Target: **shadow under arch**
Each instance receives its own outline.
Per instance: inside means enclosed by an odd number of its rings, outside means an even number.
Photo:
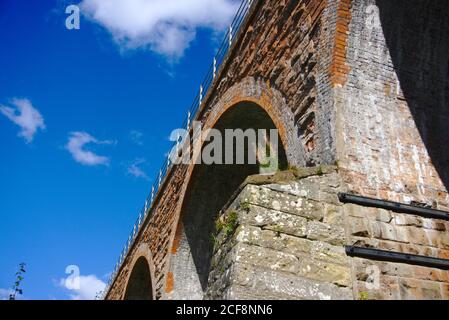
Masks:
[[[445,188],[449,191],[449,154],[447,144],[449,132],[449,1],[421,0],[375,0],[379,10],[380,22],[389,52],[405,98],[430,158]]]
[[[219,212],[246,178],[250,175],[259,174],[259,164],[247,164],[248,153],[245,152],[245,164],[198,164],[194,167],[181,208],[181,214],[176,233],[176,249],[173,253],[170,268],[173,274],[173,290],[171,294],[171,299],[202,299],[207,288],[213,247],[212,235],[215,230],[215,221]],[[244,131],[248,129],[277,129],[272,119],[265,110],[254,102],[241,102],[226,110],[214,124],[214,128],[223,133],[225,129],[240,129]],[[284,170],[287,166],[287,158],[281,138],[278,133],[278,146],[279,168]],[[247,140],[244,149],[248,150]]]
[[[124,300],[153,300],[153,290],[151,274],[150,268],[149,264],[147,260],[144,256],[140,256],[136,261],[131,272],[126,288],[124,296]]]

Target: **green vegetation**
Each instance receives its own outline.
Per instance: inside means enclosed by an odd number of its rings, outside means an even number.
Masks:
[[[225,236],[228,237],[233,234],[239,223],[238,220],[238,214],[234,211],[233,211],[229,213],[229,214],[226,218],[224,229],[225,233]]]
[[[282,227],[278,225],[275,225],[273,229],[272,229],[275,233],[276,231],[276,236],[279,237],[280,237],[280,235],[282,232]]]
[[[360,292],[359,293],[359,300],[369,300],[369,296],[368,292],[362,291]]]
[[[217,233],[220,233],[221,231],[224,227],[225,223],[222,218],[222,216],[219,216],[215,222],[215,229]]]
[[[215,251],[218,246],[219,242],[218,238],[214,235],[212,233],[211,238],[211,240],[213,244],[213,250]]]
[[[241,208],[246,211],[248,212],[250,209],[250,205],[249,201],[241,201],[240,204],[240,208]]]
[[[231,212],[225,216],[220,216],[215,222],[216,233],[218,234],[223,231],[226,238],[232,235],[235,230],[239,224],[237,212],[233,211]],[[212,234],[212,240],[215,246],[218,241],[216,236]]]
[[[26,273],[25,266],[27,265],[24,263],[20,263],[19,265],[19,269],[16,273],[16,279],[12,288],[13,288],[13,294],[12,292],[9,296],[9,300],[16,300],[17,296],[18,295],[22,295],[23,293],[23,291],[21,287],[22,282],[24,279],[23,275]]]

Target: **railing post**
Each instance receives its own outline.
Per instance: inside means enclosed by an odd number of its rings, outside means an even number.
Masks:
[[[203,87],[204,86],[200,85],[199,101],[199,106],[200,108],[202,103],[203,97]]]
[[[158,188],[160,187],[162,179],[162,170],[160,170],[159,173]]]
[[[187,126],[187,130],[191,129],[190,128],[191,117],[191,113],[189,109],[188,113]]]
[[[233,35],[232,37],[232,32],[233,28],[232,30],[232,24],[229,28],[229,47],[233,46],[232,45]]]
[[[154,185],[152,186],[151,195],[151,205],[153,203],[154,197]]]
[[[213,63],[213,78],[215,81],[217,68],[217,61],[215,57],[214,56]]]

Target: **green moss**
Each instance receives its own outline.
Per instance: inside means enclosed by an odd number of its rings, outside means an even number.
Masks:
[[[362,291],[360,292],[359,293],[359,300],[369,300],[369,296],[368,292]]]
[[[268,162],[264,163],[260,163],[259,166],[262,168],[270,168],[271,164],[269,160]]]
[[[276,232],[276,236],[279,237],[280,237],[280,235],[282,232],[282,227],[278,225],[274,226],[272,230],[275,232]]]
[[[213,249],[214,251],[218,248],[219,242],[218,237],[213,234],[211,236],[211,240],[213,245]]]
[[[222,230],[225,224],[224,221],[223,222],[221,215],[220,218],[219,216],[215,222],[215,228],[217,233],[220,233]]]
[[[211,240],[214,246],[214,251],[217,249],[220,243],[219,238],[220,237],[216,236],[222,232],[224,233],[224,237],[226,238],[232,235],[239,224],[238,218],[238,214],[234,211],[233,211],[226,215],[227,216],[222,216],[218,217],[215,223],[216,232],[215,233],[211,235]]]
[[[216,263],[214,259],[212,259],[211,264],[211,270],[215,269],[217,265],[216,264]]]
[[[238,214],[234,211],[233,211],[229,213],[226,218],[224,228],[225,236],[228,237],[233,234],[233,233],[239,224],[238,219]]]
[[[250,205],[249,201],[241,201],[240,204],[240,208],[241,208],[246,211],[248,212],[250,209]]]
[[[317,167],[316,170],[316,174],[320,176],[324,174],[323,168],[321,165]]]

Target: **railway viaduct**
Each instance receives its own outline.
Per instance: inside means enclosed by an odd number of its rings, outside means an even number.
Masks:
[[[269,175],[259,175],[259,167],[252,165],[171,165],[127,252],[123,257],[105,294],[106,299],[449,299],[449,212],[449,153],[447,148],[449,122],[449,2],[441,0],[253,0],[213,81],[205,94],[195,118],[206,128],[278,128],[282,156],[282,171]]]

